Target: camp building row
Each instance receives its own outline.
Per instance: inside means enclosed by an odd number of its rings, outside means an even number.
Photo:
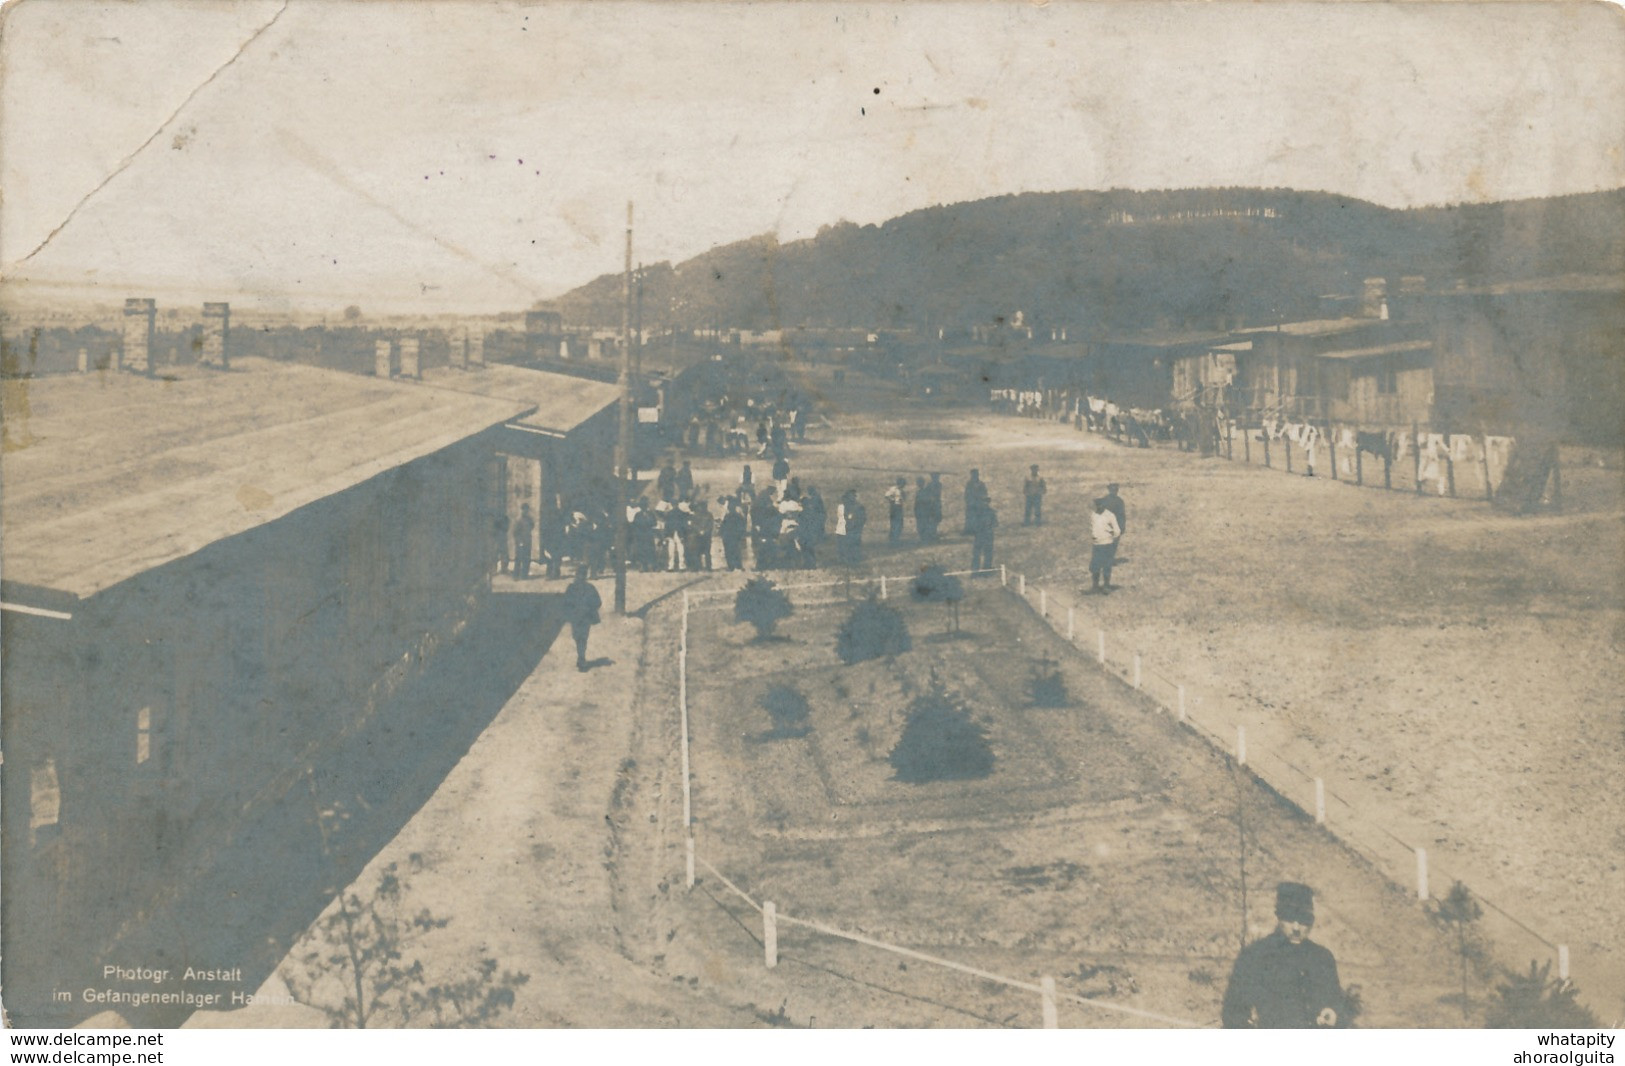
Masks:
[[[1195,404],[1221,408],[1244,424],[1268,417],[1378,427],[1421,425],[1438,432],[1522,434],[1528,432],[1578,441],[1618,442],[1625,383],[1617,369],[1625,343],[1625,277],[1565,275],[1484,286],[1428,289],[1422,278],[1405,278],[1391,301],[1377,278],[1369,280],[1364,298],[1327,297],[1327,316],[1240,328],[1203,330],[1153,329],[1107,334],[1073,342],[961,350],[939,372],[986,388],[1072,388],[1130,407],[1169,409]]]
[[[511,366],[431,373],[427,382],[391,380],[245,358],[226,369],[183,368],[162,378],[117,372],[7,380],[0,641],[3,645],[4,985],[12,1024],[70,1024],[97,1010],[52,991],[93,986],[180,880],[207,882],[215,853],[249,825],[296,808],[312,761],[326,748],[389,719],[398,692],[435,666],[487,603],[498,558],[499,514],[608,483],[615,387]],[[221,964],[182,930],[161,943],[166,967]],[[253,915],[238,915],[244,944],[254,940]]]

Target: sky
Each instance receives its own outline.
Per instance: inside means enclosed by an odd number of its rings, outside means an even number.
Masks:
[[[480,0],[20,0],[5,8],[0,45],[0,267],[12,290],[157,296],[161,304],[220,298],[249,306],[482,312],[520,308],[622,267],[628,201],[636,202],[636,259],[675,261],[760,232],[800,240],[841,219],[871,224],[924,207],[1022,191],[1209,186],[1286,186],[1339,192],[1393,206],[1519,198],[1625,186],[1625,9],[1607,3],[1108,3],[996,0],[895,3],[487,3]]]

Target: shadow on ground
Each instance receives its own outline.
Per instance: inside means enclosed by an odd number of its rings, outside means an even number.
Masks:
[[[211,1009],[231,1009],[231,993],[252,994],[343,887],[349,885],[424,804],[555,643],[562,624],[561,596],[496,594],[462,636],[361,729],[317,753],[292,785],[256,819],[236,825],[224,839],[171,869],[169,890],[98,957],[66,944],[59,955],[74,972],[57,974],[57,987],[74,989],[73,1002],[40,1007],[40,1016],[23,1024],[70,1025],[105,1010],[115,1010],[133,1025],[167,1027],[182,1024],[200,1004],[85,1004],[79,991],[90,988],[129,992],[222,994]],[[109,964],[171,971],[167,982],[138,984],[102,975]],[[239,971],[230,981],[182,980],[187,969]]]

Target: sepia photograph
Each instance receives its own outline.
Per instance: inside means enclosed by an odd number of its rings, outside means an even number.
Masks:
[[[14,1043],[30,1030],[1534,1029],[1572,1062],[1609,1062],[1625,999],[1625,8],[1607,2],[1344,2],[332,0],[16,0],[0,14],[0,1004]]]

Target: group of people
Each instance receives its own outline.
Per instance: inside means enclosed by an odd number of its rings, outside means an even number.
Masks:
[[[640,572],[675,571],[814,569],[833,561],[846,568],[863,564],[867,511],[855,488],[847,488],[831,507],[816,487],[792,475],[788,457],[774,458],[767,481],[757,485],[751,464],[745,464],[734,492],[712,498],[705,485],[697,483],[691,461],[668,458],[655,478],[653,498],[634,497],[625,506],[627,565]],[[591,578],[607,573],[612,566],[617,531],[608,511],[586,504],[550,507],[539,524],[528,502],[511,524],[504,513],[496,518],[501,568],[522,580],[531,577],[533,546],[539,539],[542,563],[549,578],[577,569]],[[904,541],[907,515],[912,509],[916,538],[923,546],[940,542],[944,488],[940,472],[915,478],[911,508],[908,481],[900,475],[885,491],[888,544],[899,545]],[[1090,519],[1090,594],[1111,592],[1118,545],[1126,526],[1126,507],[1114,482],[1094,503]],[[971,539],[970,570],[984,573],[995,568],[995,535],[1000,519],[980,470],[971,469],[964,486],[963,533]],[[1043,525],[1047,483],[1034,464],[1023,484],[1023,526]]]
[[[801,393],[792,391],[770,399],[724,392],[702,402],[683,427],[682,442],[691,454],[722,455],[754,454],[762,458],[787,456],[791,443],[805,441],[808,421],[813,410],[811,401]]]
[[[498,569],[524,581],[531,577],[534,547],[539,538],[540,558],[535,560],[542,564],[548,577],[560,577],[567,565],[586,571],[591,578],[607,572],[612,554],[614,530],[606,511],[588,504],[548,508],[539,523],[530,505],[522,504],[520,515],[510,522],[505,511],[494,518],[493,533],[498,545]],[[536,536],[540,524],[540,538]]]
[[[758,485],[751,464],[743,465],[740,483],[732,493],[710,498],[707,486],[695,483],[690,460],[677,467],[669,459],[656,478],[654,501],[634,497],[625,508],[629,532],[629,564],[637,570],[699,571],[756,569],[813,569],[828,561],[827,545],[831,540],[835,559],[844,566],[861,565],[867,512],[854,489],[848,488],[831,507],[814,484],[802,485],[784,454],[773,459],[768,480]],[[717,540],[721,541],[721,560],[714,558]]]

